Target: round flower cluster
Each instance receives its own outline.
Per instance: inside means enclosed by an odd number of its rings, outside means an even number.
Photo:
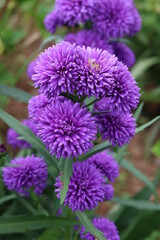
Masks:
[[[85,153],[91,149],[93,145],[92,141],[95,139],[97,124],[103,139],[109,139],[113,146],[117,145],[121,146],[129,142],[134,135],[135,131],[135,119],[132,118],[131,111],[135,109],[138,105],[140,96],[139,89],[136,82],[125,65],[117,60],[115,56],[108,53],[108,51],[95,48],[77,46],[68,42],[61,42],[61,43],[49,48],[39,56],[38,60],[34,69],[35,73],[32,77],[34,84],[42,95],[32,98],[29,103],[29,115],[37,125],[38,136],[42,139],[50,153],[59,157],[77,157]],[[59,95],[68,96],[76,96],[76,100],[81,101],[82,98],[90,97],[103,98],[95,104],[94,111],[99,113],[93,117],[86,107],[78,103],[74,103]]]
[[[82,108],[79,103],[74,103],[68,99],[63,102],[57,100],[56,102],[52,102],[46,107],[38,118],[37,130],[37,134],[41,139],[44,143],[52,155],[56,155],[58,159],[62,157],[67,158],[72,157],[70,158],[77,157],[85,153],[94,146],[93,145],[92,141],[96,139],[97,130],[97,126],[94,116],[93,118],[87,108]]]
[[[14,129],[10,128],[7,133],[7,138],[8,144],[10,144],[14,149],[18,147],[19,148],[30,148],[31,146],[27,141],[20,139],[20,136]],[[23,125],[28,127],[32,132],[36,134],[37,132],[36,125],[29,119],[25,119],[22,123]]]
[[[95,217],[92,221],[93,225],[99,230],[103,232],[105,237],[107,238],[105,239],[112,240],[120,240],[120,238],[117,228],[113,222],[112,222],[108,219],[104,217],[100,218],[99,217]],[[92,234],[88,232],[87,234],[86,231],[86,230],[84,226],[83,226],[80,233],[81,239],[91,240],[95,240],[95,238]]]
[[[68,191],[65,200],[65,205],[68,205],[72,210],[73,211],[82,211],[94,209],[98,204],[98,203],[103,201],[112,199],[114,192],[113,187],[109,184],[106,181],[105,176],[101,170],[102,168],[102,164],[94,164],[94,160],[92,163],[91,159],[85,160],[87,161],[73,163],[73,174],[70,178],[70,182],[68,186]],[[114,166],[115,162],[112,158],[113,167],[111,166],[113,170],[112,173],[109,169],[107,170],[107,166],[103,165],[103,170],[107,175],[107,172],[111,179],[113,179],[118,176],[118,166],[116,170],[116,167]],[[61,177],[58,177],[55,184],[57,196],[59,199],[60,195],[60,189],[63,189],[63,182],[61,182]],[[98,155],[94,157],[97,158],[97,163],[98,161],[100,162],[101,155]],[[116,173],[117,175],[115,175],[115,171]]]
[[[95,32],[92,30],[83,30],[76,33],[70,33],[65,36],[65,41],[67,41],[73,44],[74,43],[82,47],[84,46],[87,47],[89,46],[93,48],[97,48],[108,51],[111,54],[115,54],[119,61],[123,62],[126,65],[130,68],[134,65],[135,61],[135,55],[134,53],[125,43],[115,42],[110,41],[103,37],[99,35]]]
[[[55,2],[55,6],[54,10],[47,15],[44,21],[45,26],[48,31],[52,33],[53,33],[56,31],[56,27],[64,25],[68,25],[69,27],[74,26],[77,24],[84,23],[89,20],[90,20],[93,15],[94,7],[93,9],[94,3],[94,1],[92,0],[71,0],[73,1],[67,0],[56,0]]]
[[[95,0],[95,6],[94,4],[95,9],[92,21],[93,21],[93,29],[97,32],[103,36],[117,38],[117,37],[132,36],[136,33],[141,29],[141,19],[137,10],[134,4],[134,0],[105,0],[97,1]]]
[[[88,21],[92,21],[94,31],[106,37],[122,37],[126,35],[132,36],[133,35],[140,30],[141,26],[141,19],[137,10],[134,4],[134,1],[130,0],[129,1],[123,0],[103,0],[99,1],[95,0],[56,0],[54,10],[47,15],[44,21],[45,26],[48,31],[52,33],[56,32],[56,27],[59,27],[63,25],[66,25],[70,27],[79,24],[85,23]]]
[[[103,51],[99,49],[87,47],[87,48],[74,45],[67,42],[61,42],[61,43],[49,48],[43,53],[39,56],[39,60],[34,69],[36,73],[32,75],[32,79],[35,87],[39,89],[39,92],[45,94],[49,98],[65,93],[75,94],[76,93],[79,97],[84,96],[95,96],[96,98],[103,97],[108,97],[115,106],[118,104],[119,100],[123,102],[123,106],[119,108],[121,108],[128,104],[130,108],[135,109],[138,103],[140,94],[137,84],[124,64],[119,62],[115,56],[108,53],[108,51]]]
[[[33,155],[30,156],[17,158],[11,160],[10,165],[3,168],[3,181],[4,183],[10,191],[15,191],[21,195],[28,196],[30,195],[30,190],[34,190],[35,194],[39,195],[42,194],[42,193],[45,188],[47,184],[47,177],[48,175],[47,166],[44,160],[40,158]]]

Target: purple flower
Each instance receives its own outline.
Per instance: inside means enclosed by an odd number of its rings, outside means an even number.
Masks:
[[[55,33],[57,27],[59,27],[63,25],[63,20],[61,16],[61,13],[59,11],[55,10],[51,12],[45,17],[44,22],[45,27],[47,31],[53,34],[54,33]]]
[[[55,3],[55,7],[53,11],[47,15],[44,22],[45,24],[46,29],[50,32],[53,33],[56,31],[56,27],[64,25],[70,26],[74,26],[77,24],[85,23],[86,21],[90,20],[90,19],[93,14],[93,5],[94,1],[92,0],[71,0],[73,1],[67,0],[57,0]]]
[[[101,172],[103,174],[107,177],[110,182],[114,182],[115,179],[118,178],[119,174],[119,168],[118,164],[112,156],[110,155],[105,151],[98,153],[94,155],[88,159],[86,160],[90,163],[95,165]]]
[[[37,126],[38,130],[38,135],[44,143],[52,155],[56,155],[58,159],[62,157],[67,158],[72,157],[77,157],[88,151],[93,147],[92,141],[95,140],[95,136],[97,132],[97,126],[95,122],[95,118],[91,116],[91,114],[87,108],[82,109],[79,103],[74,103],[69,100],[63,102],[56,101],[55,103],[51,103],[48,107],[44,109],[39,119],[39,122]]]
[[[57,101],[64,102],[65,98],[61,96],[49,99],[44,95],[42,94],[35,96],[30,99],[29,101],[28,108],[29,116],[36,125],[39,121],[39,119],[41,115],[44,110],[49,104],[57,102]]]
[[[136,123],[136,118],[135,120],[132,116],[132,114],[125,114],[118,112],[107,112],[109,113],[98,114],[96,115],[97,121],[98,125],[99,123],[99,130],[102,135],[102,139],[104,140],[109,139],[109,141],[114,147],[116,144],[121,147],[122,146],[129,142],[131,140],[135,133]],[[99,112],[102,111],[106,111],[108,110],[103,102],[103,99],[99,101],[99,106],[98,103],[96,104],[97,108],[96,108]],[[101,103],[102,101],[102,105]]]
[[[3,181],[6,186],[7,186],[8,190],[13,191],[13,190],[20,194],[25,196],[29,196],[29,190],[34,189],[35,194],[39,195],[42,194],[42,193],[45,188],[47,184],[47,174],[48,176],[47,170],[47,166],[44,160],[40,158],[33,155],[24,158],[22,157],[11,160],[10,165],[3,168]]]
[[[32,120],[33,122],[37,124],[38,122],[38,120],[41,114],[45,108],[45,107],[49,105],[51,101],[50,102],[48,98],[47,100],[47,97],[42,94],[35,96],[30,99],[28,105],[28,110],[29,116]]]
[[[99,230],[103,232],[105,237],[107,238],[105,239],[112,240],[120,240],[119,232],[118,232],[117,228],[113,222],[112,222],[108,219],[104,217],[100,218],[101,217],[95,217],[92,221],[93,225]],[[89,233],[85,233],[86,230],[84,226],[83,226],[81,230],[81,232],[80,234],[82,239],[91,240],[95,240],[95,238],[92,234],[88,232]]]
[[[84,46],[86,47],[97,48],[102,49],[107,51],[111,54],[113,54],[113,49],[112,44],[108,43],[108,41],[107,40],[102,38],[102,37],[92,30],[83,30],[76,33],[77,34],[70,33],[66,35],[65,40],[73,44],[74,42],[77,46],[78,45],[82,47]]]
[[[75,50],[75,45],[73,45],[67,42],[61,42],[61,43],[49,48],[43,53],[39,56],[39,60],[36,65],[35,69],[35,73],[36,74],[32,75],[32,79],[36,88],[39,88],[39,92],[44,94],[45,95],[49,98],[54,97],[62,93],[68,92],[69,93],[73,93],[75,89],[75,78],[77,78],[77,70],[75,61],[76,57]]]
[[[135,55],[134,53],[126,44],[122,43],[113,43],[112,45],[114,54],[119,58],[117,59],[125,64],[123,65],[127,65],[130,68],[134,65],[135,61]]]
[[[77,163],[73,163],[73,174],[71,178],[70,176],[70,182],[68,188],[68,190],[65,201],[65,205],[69,205],[69,209],[70,208],[74,211],[82,211],[94,209],[98,204],[98,202],[102,202],[105,198],[106,194],[106,184],[104,176],[100,173],[100,172],[93,164],[89,164],[89,162],[75,162]],[[59,188],[55,191],[58,193],[56,197],[60,197],[60,188],[63,188],[63,184],[58,177],[55,186]]]
[[[32,76],[35,72],[35,70],[34,69],[38,60],[38,56],[37,58],[29,63],[27,70],[27,74],[30,79],[32,78]]]
[[[105,96],[107,94],[108,90],[112,84],[112,81],[114,81],[113,75],[116,71],[117,69],[116,62],[117,64],[117,59],[114,55],[110,55],[107,51],[103,51],[99,49],[93,49],[89,47],[85,48],[77,47],[77,51],[79,56],[80,57],[76,58],[76,62],[79,67],[78,71],[78,75],[79,75],[75,82],[76,84],[77,95],[82,96],[89,96],[87,97],[93,96],[97,97],[97,98]]]
[[[108,201],[112,199],[114,195],[114,189],[112,185],[108,184],[106,184],[105,187],[105,200]]]
[[[7,138],[8,144],[12,145],[13,148],[29,148],[32,146],[29,143],[24,140],[20,139],[19,140],[20,136],[15,130],[10,128],[7,133]],[[29,127],[32,132],[36,134],[37,130],[36,131],[36,126],[31,120],[27,119],[25,119],[22,123],[23,125]]]
[[[95,31],[96,31],[103,36],[108,37],[115,37],[113,38],[122,37],[127,35],[131,36],[138,32],[141,28],[141,19],[137,10],[134,4],[134,0],[127,0],[129,1],[123,0],[103,0],[99,1],[95,1],[94,5],[95,9],[94,14],[92,19],[93,23],[93,27]]]
[[[107,110],[112,110],[118,112],[126,113],[130,113],[132,109],[133,110],[136,109],[139,102],[140,95],[139,90],[140,90],[137,85],[137,83],[133,77],[132,78],[131,74],[128,69],[123,63],[119,62],[117,64],[117,69],[113,76],[114,80],[112,81],[112,85],[109,86],[108,97],[109,98],[104,98],[101,103],[103,102],[103,104]],[[99,105],[97,103],[95,106]]]

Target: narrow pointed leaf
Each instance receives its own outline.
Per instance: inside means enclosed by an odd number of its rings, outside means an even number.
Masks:
[[[135,118],[137,119],[135,120],[138,120],[142,111],[144,105],[143,101],[138,107],[135,112],[133,116]]]
[[[13,194],[10,195],[6,196],[5,196],[1,198],[0,199],[0,204],[3,204],[16,198],[17,197]]]
[[[102,240],[106,240],[106,238],[105,238],[103,233],[96,229],[90,220],[85,213],[83,213],[79,211],[80,212],[76,212],[76,214],[78,218],[82,224],[85,228],[86,231],[91,233],[95,238],[95,239]]]
[[[5,96],[11,97],[19,101],[26,102],[27,104],[29,100],[32,96],[32,95],[22,90],[15,87],[11,87],[6,85],[0,84],[0,94],[7,95]]]
[[[104,141],[106,142],[102,142],[101,144],[96,145],[88,152],[84,155],[80,157],[79,158],[80,161],[83,161],[87,159],[95,154],[104,150],[112,146],[108,141]]]
[[[137,128],[136,129],[136,134],[142,131],[153,124],[154,123],[159,120],[160,120],[160,116],[157,116],[157,117],[145,124]]]
[[[68,186],[70,182],[70,177],[72,173],[72,159],[63,159],[64,161],[64,171],[62,170],[63,171],[62,174],[63,174],[61,178],[61,179],[63,183],[63,189],[60,190],[60,204],[62,205],[64,201],[68,190]]]
[[[130,199],[126,199],[122,198],[114,197],[111,201],[115,203],[117,203],[121,205],[125,205],[124,206],[136,208],[141,210],[156,211],[160,211],[160,204],[153,203],[147,202],[149,201],[138,200]]]
[[[57,168],[57,163],[56,159],[49,154],[44,145],[39,138],[36,137],[33,133],[28,127],[24,126],[16,119],[12,116],[1,109],[0,110],[0,119],[1,119],[18,133],[22,136],[23,136],[23,139],[30,143],[32,147],[36,149],[37,151],[43,155],[44,159],[49,161],[53,162],[55,168]]]
[[[124,158],[122,162],[121,161],[121,166],[127,170],[131,173],[137,178],[146,184],[151,190],[155,196],[157,200],[157,196],[156,189],[153,183],[139,170],[134,167],[130,162],[125,160]]]
[[[0,234],[7,234],[20,233],[24,233],[27,231],[37,230],[44,229],[52,227],[56,225],[59,226],[70,226],[79,225],[79,222],[75,220],[72,220],[60,217],[54,217],[36,216],[29,216],[31,217],[23,216],[14,216],[10,217],[0,218]]]

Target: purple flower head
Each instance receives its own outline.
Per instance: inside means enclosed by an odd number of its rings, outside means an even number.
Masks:
[[[84,46],[86,47],[97,48],[108,51],[110,54],[114,54],[112,44],[109,44],[106,39],[103,39],[102,37],[92,30],[83,30],[76,33],[77,34],[70,33],[66,35],[65,40],[73,44],[74,42],[77,46],[78,45],[82,47]]]
[[[114,195],[114,189],[112,185],[108,184],[106,184],[105,187],[105,200],[108,201],[112,199]]]
[[[39,60],[36,65],[35,69],[35,73],[36,74],[32,75],[32,79],[36,88],[39,88],[39,92],[44,94],[45,95],[49,98],[54,97],[62,93],[68,92],[69,93],[73,93],[75,89],[75,78],[77,78],[77,70],[75,61],[76,57],[75,50],[75,45],[73,45],[67,42],[61,42],[61,43],[54,46],[50,47],[44,52],[39,56]]]
[[[31,79],[33,74],[35,74],[35,70],[34,69],[38,60],[38,56],[37,58],[29,63],[27,70],[27,74],[30,79]]]
[[[81,108],[80,103],[74,103],[69,100],[65,100],[63,103],[58,101],[52,103],[46,108],[45,108],[40,117],[39,122],[37,126],[38,130],[38,135],[44,143],[52,155],[56,155],[58,159],[62,157],[67,158],[72,157],[77,157],[88,151],[93,147],[92,141],[95,140],[95,136],[97,132],[97,126],[95,122],[95,118],[91,116],[91,114],[87,108]]]
[[[93,27],[95,31],[96,31],[103,36],[108,37],[114,37],[112,38],[122,37],[127,35],[131,36],[138,32],[141,28],[141,19],[137,10],[134,4],[133,0],[102,0],[100,1],[96,1],[94,5],[95,9],[92,21],[93,21]]]
[[[53,34],[54,33],[55,33],[57,27],[59,27],[63,25],[63,20],[61,16],[61,13],[57,10],[55,10],[51,12],[45,17],[44,22],[45,27],[47,31]]]
[[[24,140],[18,138],[21,136],[13,129],[10,128],[7,133],[7,140],[9,145],[12,145],[13,148],[29,148],[32,146],[29,143]],[[25,119],[22,123],[23,125],[29,127],[32,132],[36,134],[37,131],[36,128],[35,124],[30,120],[29,119]]]
[[[119,62],[117,64],[117,69],[113,76],[114,80],[113,82],[112,80],[112,85],[110,85],[108,93],[108,98],[103,99],[103,104],[105,104],[107,108],[116,112],[129,113],[133,110],[136,109],[139,102],[140,95],[139,90],[140,90],[137,85],[137,83],[133,77],[132,78],[131,74],[128,69],[123,63]]]
[[[39,119],[41,115],[44,110],[49,104],[54,103],[58,101],[60,102],[64,102],[65,98],[62,96],[57,97],[49,99],[44,95],[42,94],[35,96],[30,99],[29,101],[28,108],[29,116],[36,125],[39,121]]]
[[[33,122],[37,124],[38,122],[38,120],[45,107],[49,105],[50,103],[50,102],[47,98],[47,97],[42,94],[35,96],[30,99],[28,105],[28,110],[29,116],[32,120]]]
[[[34,189],[35,194],[39,195],[42,194],[42,193],[45,188],[47,184],[47,174],[48,176],[47,170],[47,166],[44,160],[40,158],[33,155],[24,158],[22,157],[13,159],[10,163],[11,165],[3,168],[3,181],[4,183],[10,191],[15,191],[20,194],[25,196],[29,196],[29,190]]]
[[[69,209],[70,208],[74,211],[82,211],[94,209],[98,204],[98,202],[102,202],[105,198],[106,192],[106,184],[104,176],[100,173],[100,171],[92,164],[87,163],[89,162],[75,162],[77,163],[73,163],[73,174],[71,178],[70,176],[70,182],[68,188],[68,190],[65,201],[65,205],[69,205]],[[59,188],[55,191],[59,194],[56,196],[59,197],[60,187],[61,188],[63,188],[63,183],[60,182],[60,178],[58,178],[56,183],[55,186]]]
[[[77,93],[80,96],[89,96],[87,97],[93,96],[97,97],[97,98],[105,96],[112,83],[113,79],[113,74],[116,72],[117,66],[116,67],[117,59],[114,55],[110,55],[107,51],[103,51],[95,48],[93,49],[89,47],[85,48],[77,47],[77,51],[79,56],[76,60],[77,64],[79,67],[78,73],[79,75],[75,83],[76,83],[76,87]]]
[[[132,116],[132,114],[126,114],[126,115],[119,112],[107,112],[109,113],[98,114],[96,115],[97,121],[97,122],[99,125],[99,130],[102,135],[102,139],[104,140],[109,139],[109,143],[110,141],[114,147],[116,144],[121,147],[122,146],[129,142],[131,140],[135,133],[136,123],[136,118],[135,120]],[[100,112],[101,111],[107,111],[108,109],[105,104],[103,104],[104,99],[103,99],[99,101],[99,106],[97,101],[96,105],[96,109]]]
[[[117,228],[114,223],[110,221],[110,220],[104,217],[100,218],[101,217],[95,217],[92,221],[93,225],[99,230],[103,232],[105,237],[107,238],[105,239],[112,240],[120,240],[119,232],[118,232]],[[91,240],[95,240],[95,238],[92,234],[88,232],[89,233],[85,233],[85,230],[86,232],[84,225],[81,230],[81,232],[80,234],[82,239]]]
[[[119,167],[117,162],[116,162],[114,158],[105,151],[98,153],[94,155],[88,159],[86,160],[90,163],[95,165],[101,172],[105,177],[107,177],[110,182],[114,182],[115,179],[118,178],[119,174]]]
[[[126,44],[122,43],[113,43],[112,45],[114,54],[117,56],[118,60],[124,63],[124,65],[126,65],[130,68],[134,65],[135,61],[135,55],[134,53]]]

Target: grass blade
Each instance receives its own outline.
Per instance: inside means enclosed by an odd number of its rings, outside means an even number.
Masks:
[[[0,84],[0,94],[7,95],[5,96],[11,97],[19,101],[26,102],[27,104],[29,100],[32,96],[32,95],[22,90],[15,87],[11,87],[6,85]]]
[[[77,221],[59,217],[54,217],[36,216],[29,216],[31,217],[23,216],[11,216],[13,217],[0,218],[0,234],[7,234],[20,233],[24,233],[27,231],[37,230],[49,228],[55,226],[55,225],[60,226],[72,226],[77,225],[80,223]]]
[[[111,201],[115,203],[117,203],[121,205],[125,205],[124,206],[136,208],[141,210],[156,211],[160,211],[160,204],[153,203],[147,202],[149,201],[138,200],[130,199],[126,199],[122,198],[114,197]]]
[[[87,159],[95,154],[104,150],[112,146],[108,141],[104,141],[106,142],[102,142],[102,143],[95,146],[88,152],[84,155],[80,157],[79,158],[80,161],[83,161]]]
[[[72,159],[64,159],[64,171],[62,170],[63,175],[62,175],[61,179],[63,183],[63,189],[60,190],[60,204],[62,205],[64,201],[68,190],[68,186],[70,182],[70,177],[72,173]]]
[[[90,220],[85,213],[83,213],[79,211],[80,212],[76,212],[76,214],[82,224],[85,228],[85,230],[91,233],[95,238],[95,239],[102,240],[106,240],[106,239],[103,234],[103,233],[96,229]]]
[[[0,110],[0,119],[1,119],[18,133],[21,134],[19,135],[24,137],[22,138],[32,145],[32,147],[36,149],[37,151],[43,155],[44,159],[49,161],[53,163],[55,168],[58,169],[57,164],[56,158],[51,156],[46,149],[44,145],[39,138],[36,137],[33,133],[28,127],[24,126],[16,119],[12,116],[1,109]]]
[[[142,131],[153,124],[154,123],[159,120],[160,120],[160,116],[157,116],[157,117],[145,124],[137,128],[136,129],[136,134]]]
[[[151,190],[155,196],[157,200],[157,195],[155,186],[154,185],[142,172],[137,169],[129,162],[124,159],[123,160],[121,163],[121,166],[131,173],[137,178],[146,184]]]

